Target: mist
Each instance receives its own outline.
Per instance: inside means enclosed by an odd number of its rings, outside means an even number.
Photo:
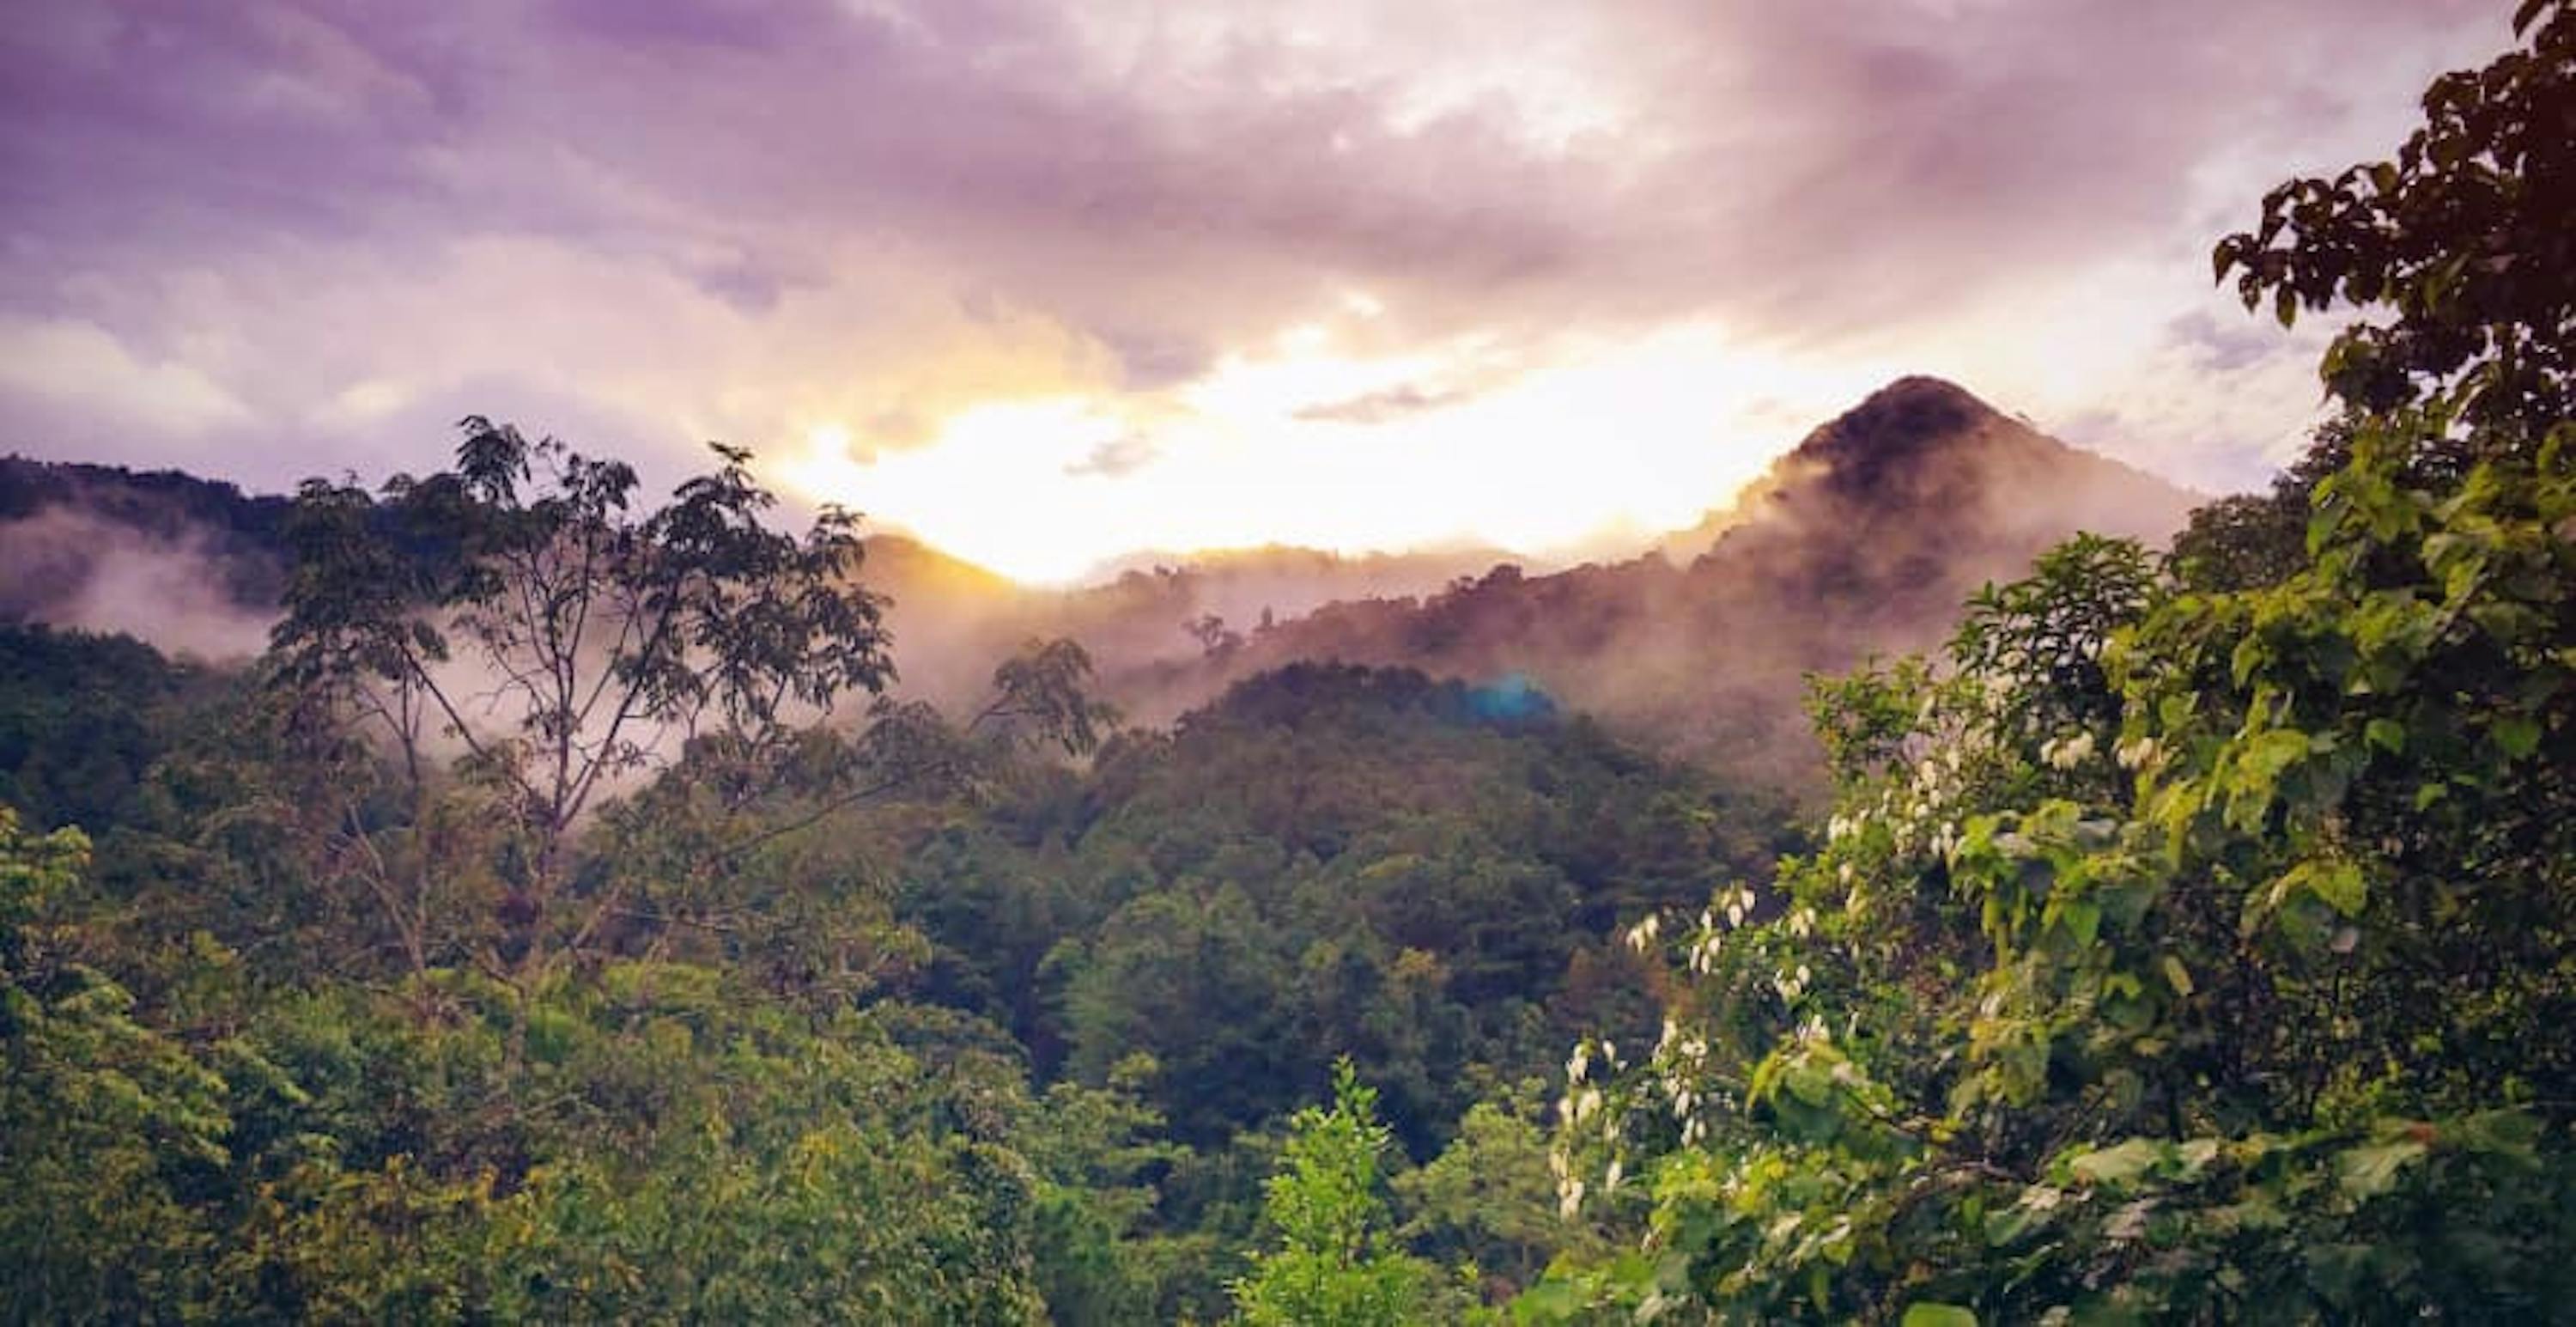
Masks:
[[[2022,576],[2036,554],[2081,530],[2161,545],[2182,523],[2198,495],[2047,437],[1946,382],[1902,379],[1812,433],[1753,486],[1660,552],[1537,575],[1510,563],[1430,593],[1339,601],[1191,660],[1114,658],[1104,677],[1111,696],[1148,721],[1165,721],[1242,677],[1298,659],[1409,666],[1478,683],[1518,676],[1639,743],[1787,787],[1814,789],[1821,763],[1800,704],[1808,675],[1845,671],[1871,657],[1932,650],[1952,628],[1962,603],[1980,584]]]
[[[43,623],[65,629],[135,636],[168,655],[216,664],[246,663],[264,650],[277,611],[239,603],[233,595],[242,575],[206,529],[186,529],[173,536],[146,532],[91,511],[56,506],[0,525],[0,621]]]
[[[1641,555],[1547,570],[1474,548],[1351,557],[1287,547],[1133,556],[1091,586],[1030,589],[901,535],[869,537],[858,578],[883,598],[897,673],[889,694],[963,716],[987,700],[995,667],[1034,640],[1071,638],[1091,655],[1098,691],[1133,724],[1163,727],[1250,675],[1300,661],[1408,666],[1477,685],[1515,677],[1645,745],[1787,787],[1812,787],[1820,764],[1800,703],[1808,675],[1937,646],[1977,585],[2020,575],[2038,552],[2080,530],[2162,542],[2198,496],[2043,435],[1945,381],[1904,378],[1814,432],[1738,495],[1714,495],[1705,521]],[[17,516],[0,527],[0,616],[138,637],[167,652],[225,664],[249,660],[263,648],[284,578],[275,536],[283,503],[176,476],[137,476],[123,489],[77,467],[31,475],[19,462]],[[459,673],[457,694],[491,695],[498,686]]]

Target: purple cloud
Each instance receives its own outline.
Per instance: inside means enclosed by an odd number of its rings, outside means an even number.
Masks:
[[[10,217],[0,314],[59,348],[96,333],[94,360],[160,385],[159,411],[122,419],[89,394],[0,379],[0,444],[132,450],[280,438],[339,458],[410,414],[323,409],[400,388],[413,413],[486,407],[456,394],[479,383],[620,417],[673,415],[666,451],[713,427],[792,427],[743,400],[901,379],[925,318],[961,337],[1035,318],[1076,343],[1046,352],[1120,391],[1152,394],[1199,376],[1222,355],[1364,292],[1387,311],[1365,333],[1393,353],[1465,334],[1525,343],[1712,319],[1748,338],[1823,348],[1923,331],[2100,262],[2157,264],[2187,293],[2205,279],[2206,209],[2296,169],[2341,165],[2357,106],[2403,105],[2431,66],[2502,45],[2501,7],[2483,0],[1875,0],[1646,0],[1599,7],[1429,0],[1419,6],[1054,4],[1031,0],[568,0],[513,2],[70,0],[17,15],[0,35],[0,205]],[[1439,404],[1429,396],[1311,406],[1307,419],[1389,417]],[[888,418],[918,416],[923,395],[978,390],[946,379],[856,403]]]

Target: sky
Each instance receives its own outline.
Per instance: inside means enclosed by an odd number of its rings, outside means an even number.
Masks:
[[[1014,577],[1062,583],[1125,553],[1288,543],[1347,551],[1494,546],[1538,558],[1632,545],[1699,520],[1811,428],[1900,374],[1938,373],[2061,436],[2211,493],[2258,484],[2316,418],[2318,327],[2285,333],[2212,287],[2208,252],[2279,180],[2387,155],[2413,124],[2423,84],[2509,44],[2504,0],[1190,0],[48,0],[0,28],[0,452],[190,470],[272,490],[314,473],[374,479],[443,465],[468,412],[626,457],[666,485],[700,465],[709,439],[752,447],[761,476],[799,503],[838,502]]]

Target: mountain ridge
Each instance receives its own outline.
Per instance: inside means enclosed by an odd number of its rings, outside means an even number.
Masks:
[[[1640,738],[1796,784],[1812,780],[1818,767],[1798,702],[1808,673],[1846,670],[1869,655],[1922,651],[1937,644],[1977,585],[2019,575],[2037,553],[2080,530],[2160,544],[2179,528],[2200,495],[2042,434],[1946,380],[1917,376],[1898,379],[1809,434],[1739,498],[1705,551],[1678,565],[1668,552],[1532,575],[1508,565],[1424,599],[1333,604],[1197,666],[1221,680],[1300,659],[1414,667],[1471,681],[1518,676]],[[1166,675],[1110,679],[1134,703],[1164,688],[1189,696],[1216,683]]]
[[[1845,670],[1866,656],[1931,648],[1978,583],[2018,575],[2036,553],[2081,529],[2161,543],[2201,498],[2136,469],[2049,437],[1949,381],[1917,374],[1895,380],[1811,432],[1702,524],[1634,557],[1537,572],[1469,550],[1352,557],[1279,545],[1216,551],[1170,565],[1149,553],[1104,582],[1064,590],[1025,586],[903,533],[870,534],[860,577],[887,596],[903,691],[942,704],[964,704],[980,693],[991,666],[1031,637],[1071,636],[1091,650],[1105,694],[1141,722],[1167,723],[1252,674],[1302,660],[1411,667],[1476,683],[1514,677],[1654,745],[1800,783],[1816,767],[1797,701],[1808,672]],[[0,461],[0,618],[132,633],[209,658],[257,651],[282,582],[277,541],[286,501],[173,471],[144,474],[10,457]],[[140,612],[119,595],[187,601]]]

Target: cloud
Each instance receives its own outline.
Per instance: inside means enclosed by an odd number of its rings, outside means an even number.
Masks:
[[[102,327],[85,322],[0,318],[0,392],[56,417],[60,427],[141,428],[167,439],[187,440],[221,427],[248,425],[252,413],[203,372],[181,361],[145,361]]]
[[[1096,446],[1085,457],[1061,468],[1067,476],[1114,478],[1134,472],[1153,462],[1161,454],[1151,438],[1133,432],[1120,435]]]
[[[2268,322],[2248,318],[2224,322],[2205,308],[2175,318],[2166,328],[2172,344],[2218,373],[2238,371],[2282,353],[2288,344]]]
[[[421,462],[419,422],[492,406],[476,389],[563,405],[562,418],[623,421],[668,459],[710,436],[769,445],[833,423],[879,451],[936,445],[940,422],[984,403],[1076,393],[1149,407],[1293,325],[1329,325],[1341,354],[1392,360],[1475,338],[1539,372],[1560,348],[1715,323],[1737,343],[1940,370],[1982,385],[2016,371],[2010,347],[1947,364],[1959,327],[2001,320],[2111,264],[2149,269],[2171,303],[2091,312],[2152,339],[2206,288],[2206,244],[2278,176],[2387,149],[2426,73],[2504,44],[2491,0],[1639,0],[1572,7],[1525,0],[1420,0],[1417,4],[986,0],[461,0],[438,6],[65,0],[0,29],[0,200],[11,219],[0,311],[54,366],[0,375],[0,430],[48,433],[142,453],[179,434],[241,443],[250,464],[302,470]],[[1401,387],[1299,410],[1304,421],[1407,423],[1450,403],[1433,387]],[[2040,401],[2141,393],[2133,367],[2041,381]],[[2020,355],[2037,362],[2082,321],[2028,326]]]
[[[1472,399],[1473,393],[1455,389],[1430,389],[1417,384],[1404,384],[1352,397],[1310,405],[1297,410],[1293,416],[1300,421],[1373,425],[1445,408]]]

